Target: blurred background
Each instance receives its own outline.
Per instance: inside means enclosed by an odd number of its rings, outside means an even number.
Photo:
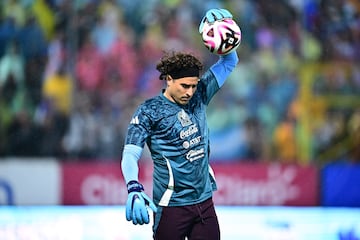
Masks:
[[[137,236],[139,232],[123,219],[123,205],[126,198],[126,191],[119,165],[127,126],[137,105],[147,98],[158,94],[163,86],[155,67],[164,50],[180,50],[195,53],[209,68],[218,58],[206,50],[197,31],[199,22],[209,8],[228,8],[242,29],[242,42],[238,50],[240,62],[224,86],[214,98],[208,110],[212,151],[211,159],[219,187],[214,197],[226,229],[224,239],[350,239],[360,239],[360,220],[353,216],[360,216],[360,2],[356,0],[211,0],[207,1],[185,0],[1,0],[0,7],[0,239],[57,239],[108,239],[149,239],[151,235]],[[151,193],[151,159],[146,151],[141,161],[141,178],[147,192]],[[234,218],[247,219],[243,224],[254,228],[230,228]],[[109,234],[102,238],[95,234],[93,225],[115,226],[111,230],[100,228],[98,235]],[[62,234],[78,225],[76,237]],[[47,235],[45,229],[58,229],[57,235]],[[109,211],[109,217],[100,217]]]

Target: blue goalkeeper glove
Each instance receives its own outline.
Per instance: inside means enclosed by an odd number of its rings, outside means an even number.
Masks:
[[[143,186],[139,182],[132,180],[134,181],[130,181],[127,185],[128,193],[128,198],[126,204],[126,218],[129,222],[130,221],[132,220],[133,224],[140,224],[140,225],[149,223],[149,216],[147,208],[148,205],[155,213],[157,209],[150,197],[145,194]]]
[[[233,16],[232,15],[228,10],[224,9],[211,9],[207,11],[205,15],[202,19],[199,26],[199,32],[201,35],[203,27],[203,26],[206,21],[207,21],[210,23],[214,22],[218,20],[225,19],[232,19]]]

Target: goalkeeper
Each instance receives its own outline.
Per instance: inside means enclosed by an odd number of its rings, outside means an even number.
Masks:
[[[238,57],[235,51],[227,55],[220,56],[218,61],[202,74],[203,64],[192,54],[180,52],[168,52],[160,60],[156,67],[160,74],[160,79],[165,81],[165,88],[161,94],[147,100],[138,107],[133,116],[128,128],[121,164],[123,174],[128,190],[128,197],[126,205],[126,219],[134,224],[145,224],[149,223],[148,207],[154,212],[153,238],[158,240],[181,239],[220,239],[219,225],[212,198],[212,193],[216,188],[215,178],[209,163],[209,135],[206,117],[206,108],[212,98],[221,87],[238,62]],[[138,181],[138,162],[146,143],[149,148],[154,165],[153,180],[153,200],[147,196],[142,185]],[[232,18],[231,13],[224,9],[211,9],[206,14],[200,24],[200,31],[205,20],[211,22],[225,18]]]

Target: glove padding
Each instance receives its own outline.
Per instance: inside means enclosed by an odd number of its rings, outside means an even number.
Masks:
[[[201,35],[203,27],[203,26],[206,21],[207,21],[210,23],[214,22],[218,20],[225,19],[232,19],[233,16],[232,15],[228,10],[224,9],[211,9],[207,11],[205,15],[202,19],[199,26],[199,32]]]
[[[149,216],[147,208],[148,205],[155,213],[157,209],[150,197],[145,194],[143,186],[138,182],[136,181],[131,181],[127,184],[128,190],[128,198],[126,204],[126,219],[133,222],[133,224],[140,224],[140,225],[149,223]]]

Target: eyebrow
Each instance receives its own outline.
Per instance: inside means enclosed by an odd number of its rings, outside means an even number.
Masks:
[[[183,83],[179,84],[182,85],[184,87],[197,87],[198,84],[190,84]]]

